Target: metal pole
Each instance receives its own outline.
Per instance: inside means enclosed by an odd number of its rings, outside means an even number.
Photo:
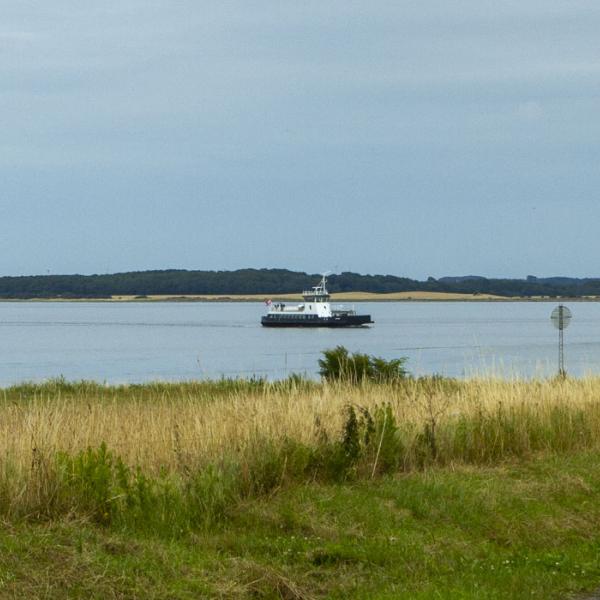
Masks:
[[[561,304],[559,307],[559,376],[563,377],[566,375],[564,365],[564,318],[563,314],[564,312],[564,308]]]
[[[572,317],[569,308],[560,304],[552,311],[551,318],[554,325],[558,330],[559,334],[558,343],[558,376],[565,378],[567,375],[565,366],[564,345],[564,330],[569,324]]]
[[[563,377],[565,375],[564,368],[564,346],[563,329],[559,329],[559,376]]]

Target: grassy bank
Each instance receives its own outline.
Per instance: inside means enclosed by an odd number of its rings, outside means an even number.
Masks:
[[[440,469],[343,485],[307,484],[285,488],[270,497],[244,499],[231,506],[225,519],[209,528],[173,537],[94,524],[89,518],[71,515],[44,521],[5,522],[0,529],[0,597],[5,598],[329,598],[568,598],[573,593],[595,588],[600,581],[600,468],[599,453],[580,453],[494,467]]]
[[[320,384],[293,378],[282,382],[232,381],[114,387],[61,381],[3,389],[0,402],[0,597],[199,597],[375,597],[388,598],[473,597],[555,597],[600,585],[600,466],[600,380],[517,381],[421,379],[385,385]]]

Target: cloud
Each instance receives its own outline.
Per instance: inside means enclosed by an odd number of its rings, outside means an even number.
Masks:
[[[324,207],[344,206],[343,220],[332,219],[332,236],[346,253],[354,253],[347,232],[361,232],[361,206],[374,206],[373,218],[381,218],[378,234],[389,224],[388,240],[394,240],[402,224],[414,231],[414,245],[440,247],[418,215],[427,207],[445,231],[455,215],[469,214],[465,228],[485,230],[487,206],[534,198],[541,204],[567,195],[576,184],[581,204],[596,197],[600,127],[597,100],[600,90],[600,4],[595,0],[562,1],[424,0],[417,2],[343,0],[292,2],[225,0],[208,4],[192,0],[109,0],[94,4],[57,0],[36,6],[22,0],[3,0],[0,39],[0,203],[9,197],[24,205],[38,201],[34,212],[44,225],[43,205],[51,195],[76,204],[79,198],[92,197],[106,207],[106,231],[121,197],[143,214],[150,197],[189,206],[201,199],[207,203],[197,220],[217,221],[220,213],[209,202],[218,197],[238,216],[246,203],[280,207],[282,215],[314,198],[325,198]],[[270,210],[268,226],[279,231],[294,255],[310,229],[309,224],[290,230],[289,221]],[[396,271],[391,241],[363,259],[358,252],[343,259],[355,269],[387,259],[386,266],[372,268]],[[253,246],[252,231],[261,230],[250,209],[246,217],[226,224],[245,247]],[[435,257],[424,251],[414,258],[416,272],[435,272]],[[220,240],[208,226],[203,233],[219,267]],[[3,227],[18,239],[24,227],[9,216]],[[458,261],[458,243],[445,245],[450,260]],[[498,246],[498,261],[511,253]],[[231,267],[240,249],[231,247]],[[320,261],[317,248],[306,260]],[[478,214],[468,210],[472,204],[484,207]],[[141,248],[144,234],[140,227],[136,239]],[[308,224],[315,214],[302,210]],[[65,256],[57,242],[57,257]],[[56,239],[70,236],[66,229]]]
[[[0,31],[0,40],[15,41],[29,41],[33,40],[36,36],[35,32],[27,31]]]
[[[544,115],[544,111],[540,103],[536,101],[531,100],[522,103],[518,105],[517,110],[517,115],[522,118],[528,120],[538,120]]]

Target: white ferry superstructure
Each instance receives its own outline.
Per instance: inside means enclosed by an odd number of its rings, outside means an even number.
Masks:
[[[355,310],[339,306],[332,306],[330,302],[330,295],[327,290],[326,283],[326,277],[324,274],[319,284],[310,290],[303,291],[302,295],[304,302],[300,304],[289,304],[282,302],[273,303],[268,299],[268,313],[260,319],[263,326],[278,327],[357,327],[367,325],[373,322],[370,315],[358,315]]]

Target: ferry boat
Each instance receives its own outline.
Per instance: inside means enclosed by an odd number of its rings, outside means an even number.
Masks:
[[[289,305],[283,302],[273,303],[269,300],[265,301],[268,307],[268,313],[261,318],[261,325],[272,327],[356,327],[373,323],[370,315],[359,315],[353,310],[339,306],[335,307],[330,304],[330,296],[326,287],[326,278],[324,274],[319,284],[311,289],[302,293],[304,302],[300,304],[293,304]]]

